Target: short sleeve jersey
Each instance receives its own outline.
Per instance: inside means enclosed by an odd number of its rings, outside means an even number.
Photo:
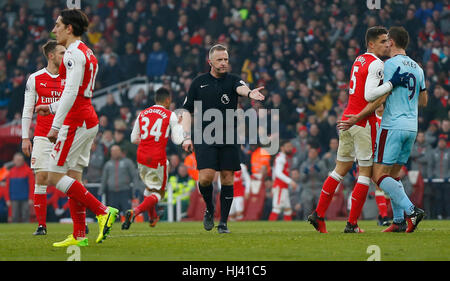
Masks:
[[[399,129],[411,131],[417,131],[418,127],[418,101],[420,92],[426,90],[424,73],[421,67],[412,59],[405,55],[396,55],[385,62],[384,76],[389,80],[393,75],[396,69],[400,66],[400,73],[408,72],[408,87],[398,87],[394,88],[391,94],[387,97],[385,107],[381,124],[381,128],[390,129]]]

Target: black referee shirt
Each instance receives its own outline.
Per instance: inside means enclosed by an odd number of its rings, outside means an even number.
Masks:
[[[215,121],[213,117],[211,121],[205,121],[203,117],[208,109],[216,109],[220,111],[222,115],[223,124],[222,124],[224,140],[223,138],[223,144],[226,144],[226,131],[230,129],[226,127],[226,109],[233,109],[233,113],[237,109],[238,95],[236,88],[245,84],[245,82],[237,75],[227,73],[223,77],[217,78],[213,77],[209,72],[198,76],[192,81],[192,82],[183,105],[183,108],[194,114],[194,123],[200,121],[195,119],[200,114],[194,106],[194,101],[201,101],[202,131],[202,136],[206,127],[210,124]],[[234,118],[234,124],[233,128],[234,138],[234,142],[236,145],[236,118]],[[195,127],[192,134],[192,138],[195,145],[195,134],[196,132]],[[202,143],[206,143],[205,142],[202,137]]]

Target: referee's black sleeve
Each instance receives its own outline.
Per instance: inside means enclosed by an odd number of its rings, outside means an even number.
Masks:
[[[187,95],[183,104],[183,108],[192,113],[194,112],[194,102],[196,95],[196,90],[197,88],[195,87],[196,83],[196,79],[194,79],[191,83]]]
[[[236,93],[237,95],[237,88],[240,86],[244,86],[246,85],[244,81],[238,76],[234,74],[230,74],[231,78],[232,76],[233,82],[233,89]]]

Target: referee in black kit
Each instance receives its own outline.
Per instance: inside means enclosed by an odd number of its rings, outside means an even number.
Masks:
[[[200,104],[202,117],[206,111],[213,109],[222,113],[222,120],[225,124],[227,109],[232,109],[233,113],[237,109],[238,95],[261,101],[266,97],[259,91],[264,88],[262,86],[251,91],[238,75],[228,74],[229,62],[229,57],[227,49],[224,45],[218,44],[210,48],[208,61],[211,67],[210,72],[198,76],[192,81],[183,106],[189,113],[185,111],[182,116],[182,123],[184,132],[183,149],[188,152],[194,149],[199,173],[199,189],[206,204],[206,208],[203,223],[206,230],[211,230],[214,226],[214,213],[213,190],[212,184],[216,171],[220,171],[221,190],[220,197],[221,214],[218,229],[218,233],[229,233],[227,226],[228,216],[233,198],[234,171],[240,170],[240,160],[239,151],[240,147],[236,142],[230,143],[226,141],[227,129],[232,131],[233,137],[237,135],[235,121],[233,127],[229,128],[222,124],[223,132],[218,133],[223,137],[223,141],[212,142],[204,139],[204,129],[214,121],[196,120]],[[197,131],[194,125],[194,132],[191,137],[191,115],[195,110],[194,123],[202,123],[201,130]]]

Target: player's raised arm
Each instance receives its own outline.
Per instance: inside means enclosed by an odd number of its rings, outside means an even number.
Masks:
[[[28,158],[31,154],[32,146],[29,136],[29,132],[33,116],[33,111],[36,101],[37,93],[35,87],[35,80],[32,74],[28,79],[26,85],[24,101],[24,105],[22,115],[22,151]]]
[[[239,83],[236,88],[236,92],[241,96],[243,96],[253,99],[261,101],[265,99],[265,97],[260,91],[265,88],[263,87],[259,87],[252,90],[250,90],[250,89],[243,80],[241,80],[237,83]]]

